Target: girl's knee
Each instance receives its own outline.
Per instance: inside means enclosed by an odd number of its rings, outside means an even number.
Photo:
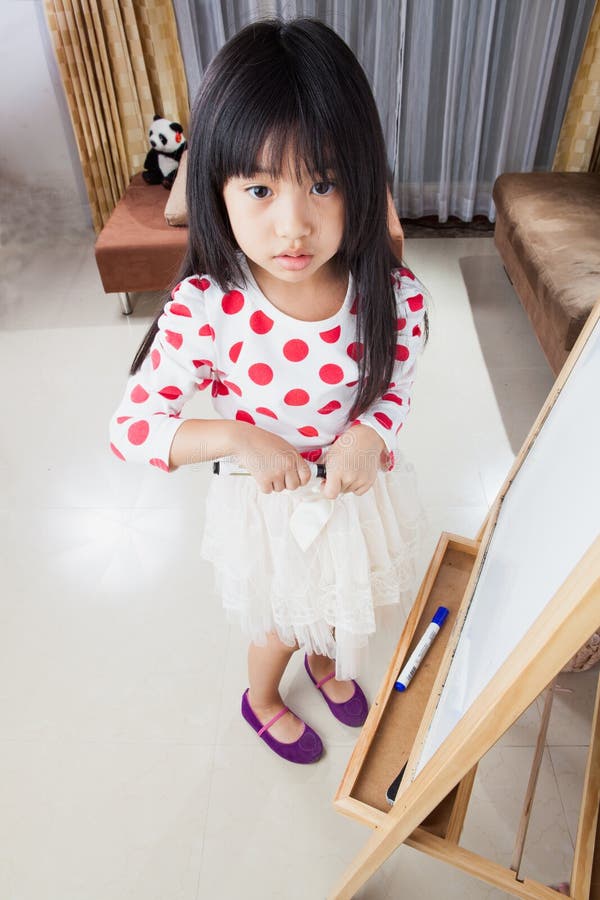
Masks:
[[[282,640],[277,632],[274,632],[274,638],[281,648],[291,656],[300,648],[297,642],[292,645]]]
[[[277,631],[272,631],[267,634],[267,644],[272,647],[278,649],[282,652],[288,653],[290,656],[298,650],[299,646],[297,642],[291,645],[281,639]]]

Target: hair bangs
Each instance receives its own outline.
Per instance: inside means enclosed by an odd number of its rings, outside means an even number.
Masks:
[[[325,180],[339,171],[333,148],[338,143],[328,127],[314,115],[314,110],[304,110],[298,97],[282,91],[279,102],[268,102],[258,89],[254,95],[255,109],[251,103],[245,107],[244,113],[226,122],[222,121],[213,143],[214,161],[213,173],[217,177],[220,190],[231,177],[251,177],[264,173],[274,180],[294,176],[299,183],[306,172],[315,180]]]

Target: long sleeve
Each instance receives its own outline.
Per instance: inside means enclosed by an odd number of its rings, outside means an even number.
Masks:
[[[393,451],[397,445],[397,436],[402,427],[410,409],[410,396],[415,374],[417,359],[423,347],[425,327],[424,320],[425,312],[422,287],[415,277],[408,269],[402,268],[393,271],[393,278],[397,307],[397,326],[396,359],[392,378],[387,391],[358,418],[358,422],[371,426],[384,441],[393,461]]]
[[[208,278],[193,277],[184,280],[174,290],[158,322],[158,331],[149,352],[138,371],[128,379],[124,395],[110,423],[111,449],[120,460],[151,464],[167,472],[171,444],[176,432],[182,423],[180,413],[185,403],[200,389],[206,388],[211,382],[211,371],[216,368],[214,332],[206,314],[205,292],[212,288]]]

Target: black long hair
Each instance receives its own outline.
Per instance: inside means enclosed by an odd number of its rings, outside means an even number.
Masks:
[[[315,181],[323,180],[331,169],[343,198],[345,213],[343,237],[334,261],[342,271],[351,272],[357,289],[357,340],[364,344],[355,399],[348,421],[360,415],[388,388],[394,366],[397,316],[390,270],[400,262],[393,254],[387,227],[387,167],[385,145],[376,105],[367,78],[351,50],[335,32],[316,19],[301,18],[285,22],[280,19],[261,20],[244,28],[224,45],[208,66],[191,114],[186,192],[189,230],[187,251],[175,283],[194,274],[209,274],[225,292],[245,281],[223,197],[224,184],[233,176],[250,177],[256,172],[261,155],[268,151],[268,168],[272,177],[279,178],[291,145],[294,150],[299,178],[303,164]],[[135,373],[147,354],[158,329],[158,314],[137,353],[130,372]]]

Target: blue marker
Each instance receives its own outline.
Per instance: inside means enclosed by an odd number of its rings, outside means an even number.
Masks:
[[[439,631],[441,626],[449,614],[448,608],[440,606],[437,610],[430,624],[403,668],[395,684],[395,689],[399,691],[405,691],[434,640]]]

